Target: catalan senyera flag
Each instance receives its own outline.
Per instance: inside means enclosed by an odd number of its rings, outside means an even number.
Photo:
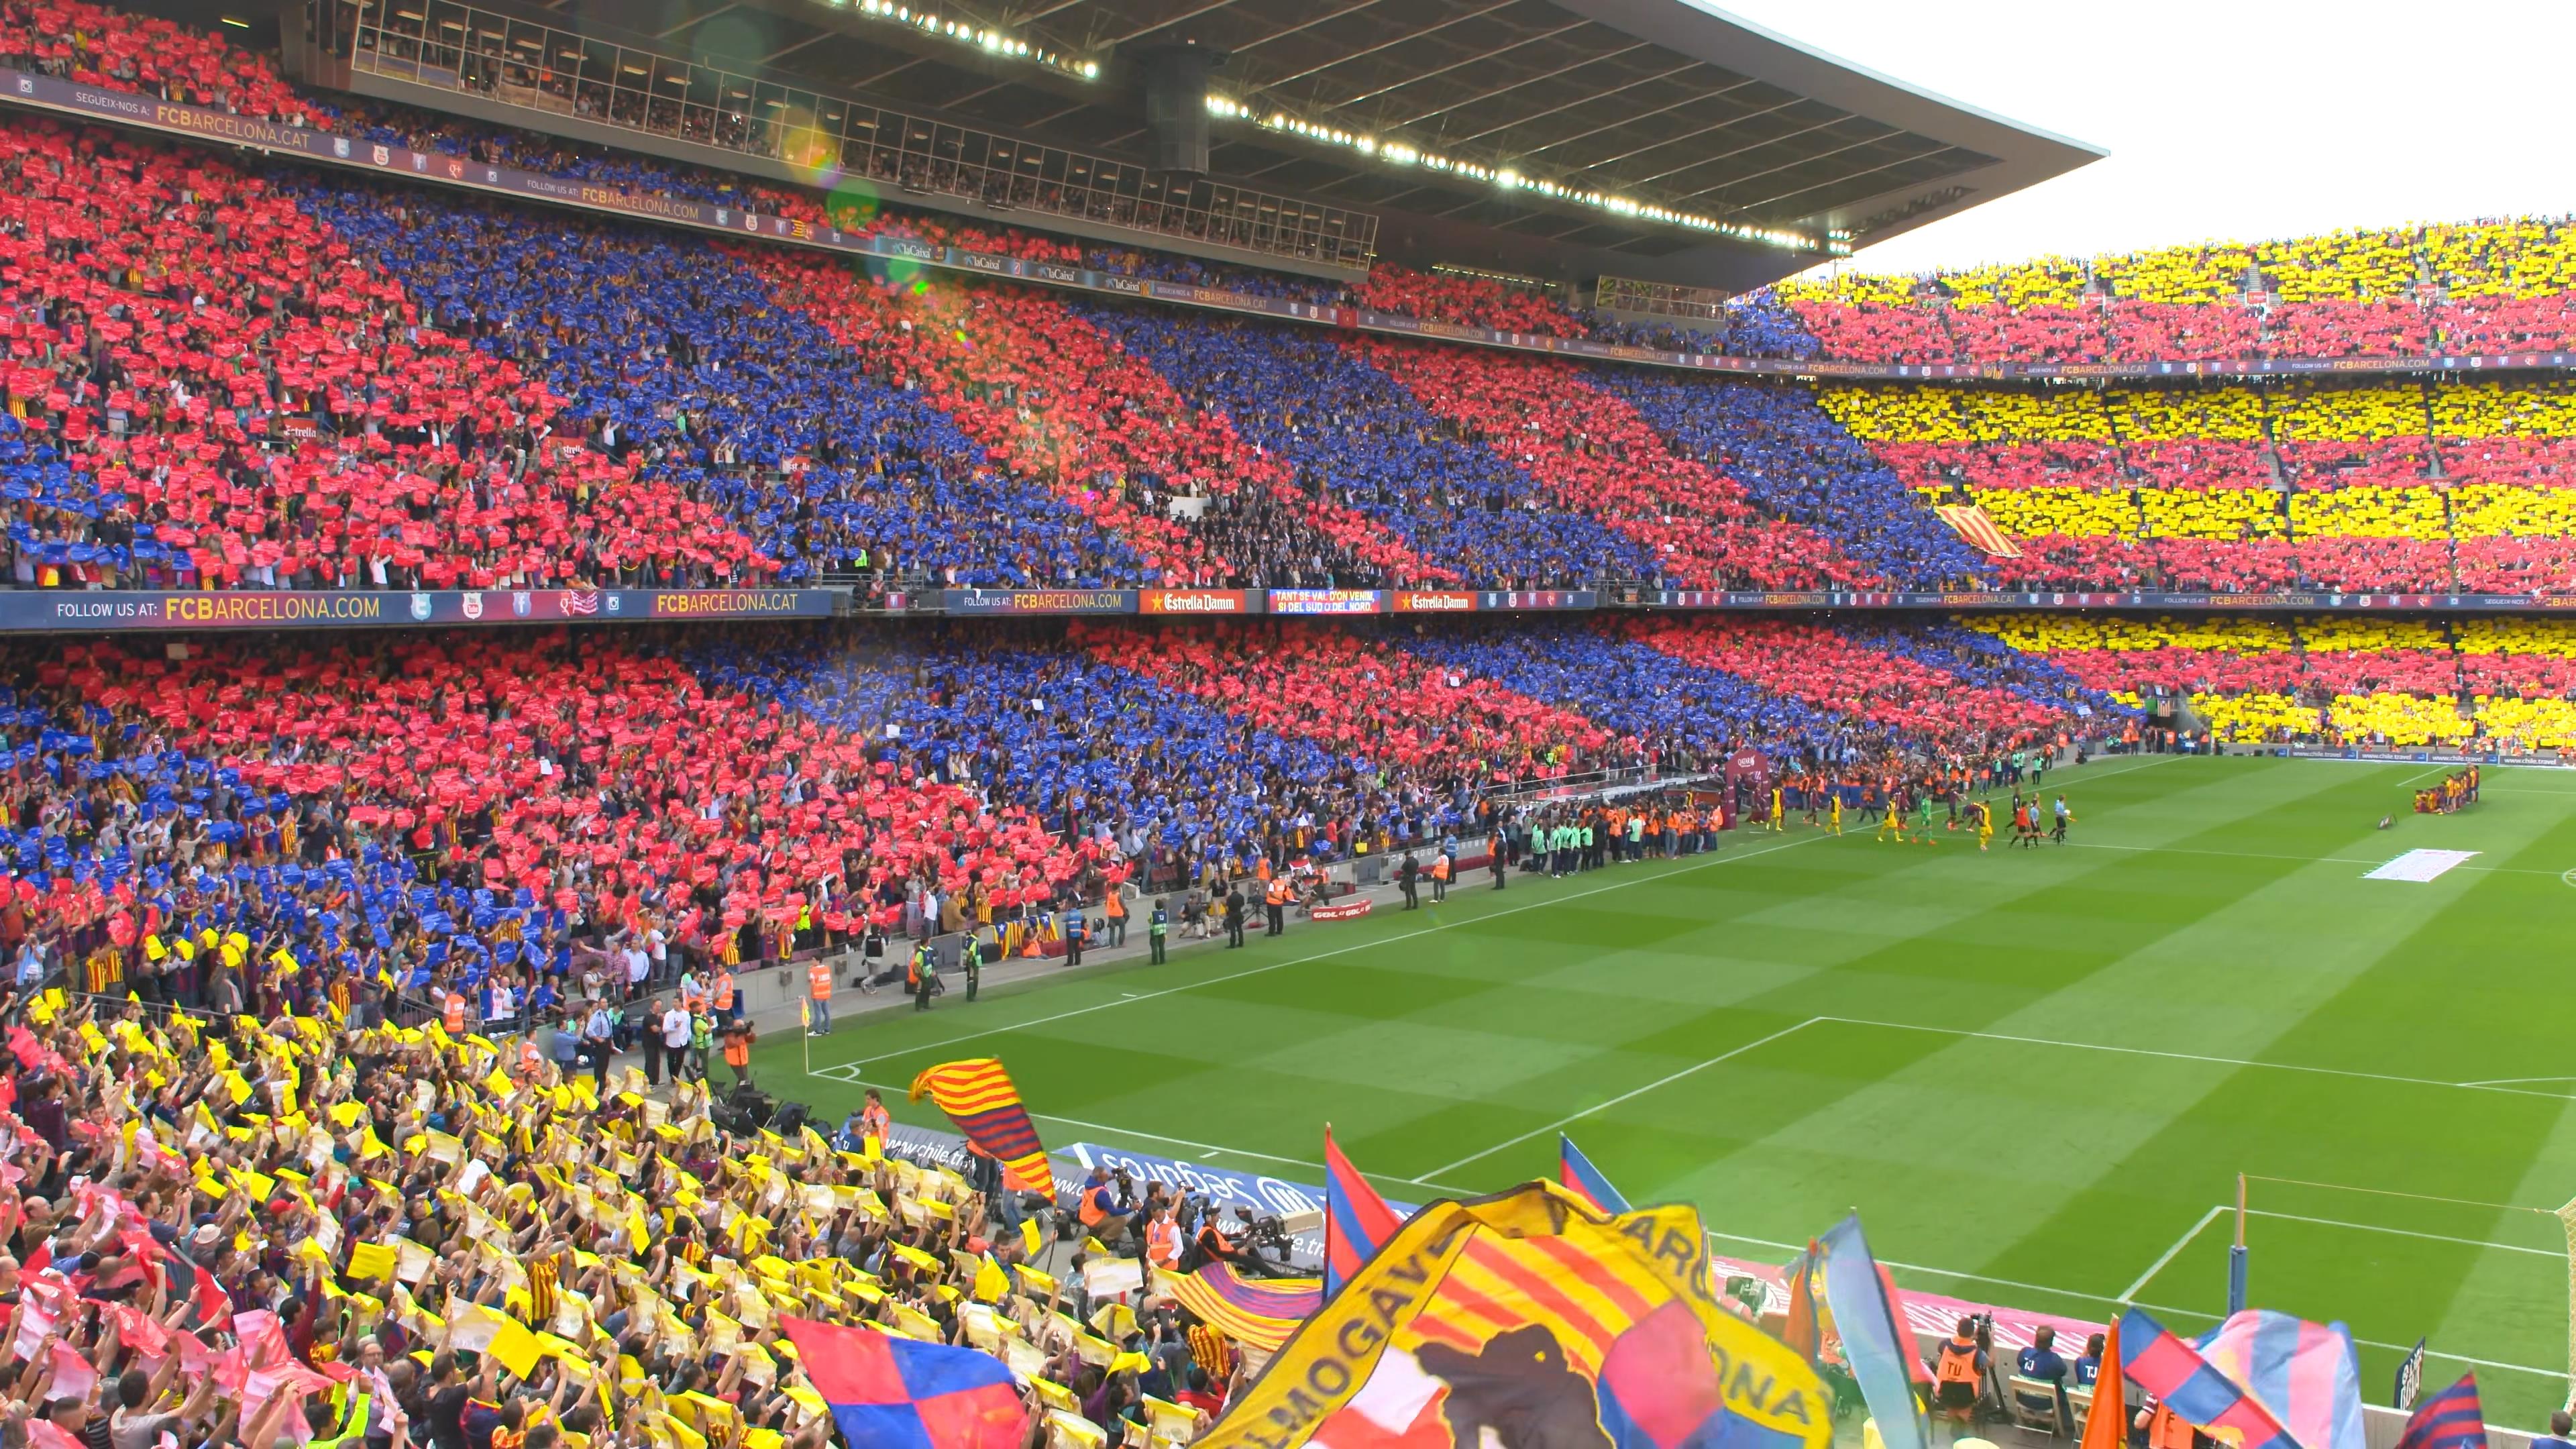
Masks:
[[[2301,1449],[2296,1440],[2263,1405],[2208,1362],[2190,1344],[2167,1330],[2149,1314],[2132,1307],[2119,1320],[2120,1361],[2123,1372],[2181,1419],[2218,1437],[2228,1437],[2237,1449]]]
[[[1325,1131],[1325,1158],[1326,1174],[1324,1294],[1328,1300],[1398,1231],[1402,1220],[1339,1150],[1328,1125]]]
[[[924,1071],[913,1080],[909,1095],[915,1102],[928,1095],[969,1140],[1000,1163],[1007,1186],[1019,1191],[1052,1192],[1054,1182],[1040,1139],[1011,1080],[997,1059],[983,1058],[939,1064]]]
[[[2399,1439],[2398,1449],[2486,1449],[2487,1441],[2481,1403],[2472,1372],[2448,1387],[2421,1401],[2414,1409]]]
[[[1936,505],[1934,509],[1937,516],[1971,546],[1992,557],[2013,558],[2020,556],[2020,551],[1980,505]]]
[[[1202,1449],[1444,1449],[1477,1443],[1489,1427],[1511,1443],[1647,1449],[1822,1449],[1831,1441],[1831,1397],[1813,1370],[1782,1344],[1730,1312],[1711,1287],[1703,1231],[1695,1210],[1675,1205],[1610,1216],[1553,1182],[1534,1182],[1491,1197],[1430,1204],[1407,1222],[1303,1325],[1201,1441]]]
[[[1600,1211],[1613,1215],[1631,1211],[1631,1205],[1566,1135],[1560,1133],[1560,1183]]]

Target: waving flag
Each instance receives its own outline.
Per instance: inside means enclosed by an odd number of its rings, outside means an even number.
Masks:
[[[1989,556],[2004,558],[2020,557],[2020,551],[1980,505],[1936,505],[1933,512],[1966,542]]]
[[[1534,1182],[1488,1198],[1431,1204],[1391,1234],[1338,1297],[1327,1299],[1199,1443],[1197,1449],[1254,1449],[1285,1442],[1317,1449],[1439,1449],[1476,1444],[1489,1428],[1524,1445],[1589,1445],[1596,1449],[1826,1449],[1832,1434],[1831,1396],[1815,1373],[1783,1345],[1732,1314],[1709,1293],[1701,1223],[1688,1207],[1658,1207],[1611,1218],[1551,1182]]]
[[[1884,1275],[1869,1252],[1857,1213],[1823,1235],[1823,1281],[1828,1312],[1848,1363],[1888,1449],[1926,1449],[1928,1441],[1923,1415],[1912,1388],[1921,1363]]]
[[[1230,1263],[1214,1262],[1189,1275],[1165,1274],[1158,1281],[1180,1304],[1227,1336],[1273,1352],[1320,1306],[1323,1296],[1318,1278],[1262,1280],[1245,1279]]]
[[[2418,1404],[2403,1430],[2397,1449],[2486,1449],[2487,1441],[2483,1422],[2482,1407],[2472,1372],[2447,1388]]]
[[[799,1365],[829,1407],[846,1443],[878,1449],[1019,1449],[1026,1436],[1026,1415],[1005,1364],[983,1351],[915,1341],[869,1330],[781,1316],[780,1326],[795,1346]]]
[[[2264,1406],[2303,1449],[2364,1449],[2364,1432],[2357,1355],[2344,1325],[2315,1323],[2278,1311],[2247,1309],[2192,1341],[2205,1361]]]
[[[2216,1435],[2223,1429],[2235,1435],[2236,1449],[2301,1449],[2297,1442],[2265,1407],[2208,1362],[2192,1347],[2143,1311],[2131,1307],[2119,1321],[2121,1367],[2126,1375],[2185,1421]]]
[[[912,1081],[909,1096],[917,1102],[927,1093],[969,1140],[1000,1163],[1007,1186],[1018,1191],[1053,1192],[1054,1181],[1042,1144],[1012,1082],[997,1059],[983,1058],[940,1064],[923,1071]]]
[[[1326,1195],[1324,1299],[1331,1300],[1343,1285],[1397,1233],[1402,1221],[1340,1151],[1327,1124],[1325,1135]]]
[[[1560,1134],[1560,1181],[1570,1191],[1604,1213],[1616,1215],[1632,1211],[1629,1202],[1564,1134]]]

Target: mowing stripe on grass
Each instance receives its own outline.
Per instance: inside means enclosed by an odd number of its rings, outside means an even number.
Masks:
[[[1549,1132],[1558,1130],[1572,1123],[1784,1038],[1828,1018],[1813,1017],[1744,1044],[1540,1127],[1532,1129],[1433,1170],[1432,1176],[1437,1177]]]
[[[843,1065],[862,1068],[922,1051],[942,1050],[965,1042],[1011,1033],[1116,1008],[1319,961],[1356,954],[1448,930],[1670,878],[1716,865],[1738,862],[1835,837],[1819,834],[1731,854],[1713,854],[1709,858],[1534,902],[1510,906],[1391,935],[1350,943],[1338,948],[1224,974],[1024,1021],[909,1046],[875,1057],[863,1058]]]

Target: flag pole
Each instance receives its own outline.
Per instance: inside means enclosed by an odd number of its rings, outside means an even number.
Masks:
[[[2228,1311],[2231,1316],[2246,1310],[2248,1289],[2248,1250],[2246,1242],[2247,1200],[2247,1181],[2244,1173],[2237,1174],[2234,1241],[2230,1249],[2228,1271]]]

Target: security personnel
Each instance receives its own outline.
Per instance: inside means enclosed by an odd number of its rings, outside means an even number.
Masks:
[[[811,1000],[811,1025],[807,1034],[817,1036],[831,1032],[831,1001],[834,985],[831,967],[819,957],[808,964],[809,996]]]
[[[442,1026],[450,1037],[461,1035],[464,1029],[467,1006],[466,1000],[462,993],[451,988],[447,994],[442,1010]]]
[[[930,997],[935,986],[935,966],[929,942],[916,942],[910,961],[907,975],[908,987],[915,996],[915,1011],[929,1010]]]
[[[1508,870],[1506,858],[1507,842],[1503,831],[1497,827],[1488,840],[1489,866],[1492,879],[1492,889],[1498,891],[1505,889]]]
[[[1266,934],[1270,936],[1284,935],[1285,909],[1291,898],[1293,887],[1285,876],[1274,876],[1267,885],[1266,898],[1268,928]]]
[[[1397,881],[1405,903],[1403,909],[1409,911],[1419,908],[1418,881],[1420,869],[1415,857],[1408,851],[1401,860],[1397,868]]]
[[[712,1000],[714,1014],[721,1018],[738,1018],[735,978],[730,966],[720,965],[714,978]]]
[[[982,939],[969,934],[961,953],[967,984],[965,999],[970,1003],[976,1001],[980,986],[980,974],[984,945]]]
[[[1077,906],[1064,913],[1063,926],[1066,955],[1065,965],[1069,968],[1080,966],[1087,925],[1081,909]]]
[[[1165,902],[1159,899],[1155,902],[1149,917],[1148,930],[1152,964],[1164,964],[1166,960],[1168,920]]]
[[[1435,903],[1445,902],[1447,887],[1452,875],[1451,857],[1445,849],[1435,854],[1430,870],[1432,885],[1432,897]]]
[[[1225,920],[1228,937],[1228,949],[1240,948],[1245,944],[1244,933],[1244,918],[1249,906],[1240,883],[1230,884],[1224,903]]]

